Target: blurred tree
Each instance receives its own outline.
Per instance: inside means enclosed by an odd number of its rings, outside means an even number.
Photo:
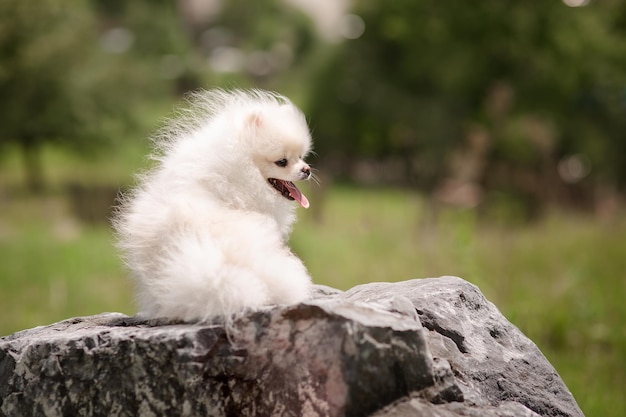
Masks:
[[[309,112],[316,135],[316,149],[320,156],[337,161],[338,171],[351,172],[358,161],[366,158],[399,162],[403,167],[402,180],[427,190],[435,188],[448,173],[450,153],[457,149],[471,146],[468,132],[477,126],[487,132],[488,144],[487,160],[480,181],[489,187],[525,187],[522,172],[542,172],[553,175],[559,158],[569,154],[585,153],[594,167],[593,174],[624,183],[626,179],[623,160],[626,151],[616,156],[615,149],[624,149],[623,130],[626,111],[624,92],[626,87],[626,41],[623,35],[624,6],[619,1],[593,2],[586,7],[570,8],[557,1],[504,2],[497,0],[474,2],[447,2],[400,0],[385,2],[362,0],[355,2],[354,12],[366,23],[363,36],[341,44],[318,75],[310,104]]]
[[[188,68],[182,56],[191,49],[191,43],[182,30],[175,8],[168,2],[153,2],[112,3],[110,8],[98,7],[99,16],[93,10],[99,3],[86,0],[43,0],[39,1],[5,0],[0,3],[0,127],[0,147],[15,143],[22,149],[28,188],[38,191],[44,186],[40,154],[43,143],[54,143],[76,151],[93,153],[121,136],[127,136],[130,128],[137,128],[137,109],[153,101],[168,101],[173,91],[172,87],[182,79]]]
[[[156,98],[171,93],[181,94],[200,87],[207,68],[200,55],[194,50],[193,37],[186,26],[176,2],[165,0],[138,0],[134,2],[102,0],[94,0],[105,35],[118,32],[125,33],[130,39],[128,50],[121,54],[120,59],[126,62],[119,67],[126,71],[126,76],[132,79],[137,90]]]
[[[23,150],[29,188],[40,191],[43,182],[39,151],[43,141],[68,141],[74,143],[87,138],[84,129],[88,115],[84,98],[78,94],[75,76],[81,68],[85,58],[89,53],[89,39],[93,39],[93,21],[84,2],[70,1],[44,0],[38,2],[15,0],[7,0],[0,3],[0,119],[1,130],[0,145],[17,142]]]
[[[221,3],[220,11],[210,18],[197,22],[193,29],[194,37],[199,48],[207,58],[208,65],[217,73],[225,74],[225,84],[233,80],[237,83],[250,84],[268,88],[283,89],[288,82],[284,78],[294,73],[298,72],[313,49],[317,41],[312,21],[304,13],[281,0],[259,0],[252,2],[244,0],[231,0]]]
[[[217,26],[222,25],[232,30],[238,44],[242,47],[249,50],[259,49],[268,50],[275,47],[277,43],[286,42],[294,49],[294,55],[300,56],[308,52],[314,42],[314,33],[312,23],[303,13],[280,0],[264,0],[251,3],[244,0],[232,0],[223,4],[223,8],[212,24]]]

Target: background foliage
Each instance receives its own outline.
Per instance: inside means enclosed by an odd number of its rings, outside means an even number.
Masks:
[[[319,22],[281,0],[204,2],[204,8],[192,8],[197,2],[98,0],[5,0],[0,3],[0,335],[78,315],[114,310],[133,314],[132,284],[115,252],[107,219],[117,191],[133,184],[132,175],[148,166],[148,139],[186,91],[217,86],[258,87],[281,91],[303,108],[313,128],[321,186],[307,189],[313,207],[302,214],[291,241],[295,251],[302,256],[316,282],[345,289],[363,282],[456,274],[478,285],[512,322],[532,338],[556,367],[588,416],[625,416],[626,319],[623,247],[626,237],[623,197],[626,175],[626,3],[616,0],[436,2],[355,0],[336,21],[336,32],[319,33]]]
[[[392,2],[359,1],[354,10],[363,19],[366,29],[362,37],[342,44],[329,59],[327,66],[317,74],[316,84],[326,87],[313,90],[310,113],[316,132],[318,153],[339,159],[343,175],[351,176],[360,159],[390,160],[404,167],[393,179],[431,192],[447,177],[455,174],[448,161],[455,149],[467,153],[479,147],[481,166],[470,180],[481,184],[488,193],[500,190],[517,193],[536,204],[572,197],[573,190],[558,175],[557,165],[567,156],[579,155],[591,170],[589,178],[572,178],[570,182],[586,180],[575,188],[582,190],[595,180],[623,187],[626,177],[621,155],[626,155],[624,135],[626,119],[626,38],[624,34],[624,5],[620,2],[608,2],[583,8],[569,8],[556,1],[503,2],[498,0],[459,3],[401,0]],[[477,144],[474,138],[477,131],[482,132],[485,144]]]

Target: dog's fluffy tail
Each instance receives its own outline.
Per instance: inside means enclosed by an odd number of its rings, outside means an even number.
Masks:
[[[179,237],[159,261],[160,265],[156,274],[140,280],[138,296],[142,314],[152,317],[174,317],[184,320],[206,319],[212,316],[225,315],[248,308],[253,308],[266,304],[268,300],[267,290],[251,272],[226,259],[224,253],[211,238],[204,236],[187,236],[183,238]]]
[[[142,314],[152,317],[175,317],[186,321],[195,320],[205,320],[214,316],[227,316],[246,309],[255,309],[268,304],[295,303],[308,298],[310,279],[303,263],[286,248],[282,251],[266,251],[262,246],[252,242],[250,245],[243,244],[237,249],[220,247],[222,243],[207,235],[187,234],[179,237],[159,261],[161,265],[147,277],[139,280],[138,297],[142,310]],[[235,253],[241,255],[234,258]]]

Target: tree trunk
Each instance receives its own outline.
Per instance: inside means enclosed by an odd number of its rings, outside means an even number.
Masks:
[[[26,186],[29,191],[36,194],[40,194],[44,189],[43,171],[41,157],[41,147],[37,140],[33,138],[25,138],[22,142],[22,153],[24,166],[24,170],[26,182]]]

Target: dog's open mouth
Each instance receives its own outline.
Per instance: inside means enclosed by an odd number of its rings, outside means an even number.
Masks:
[[[281,195],[289,200],[295,200],[304,208],[309,208],[309,201],[295,185],[293,182],[283,180],[274,178],[268,178],[268,181]]]

